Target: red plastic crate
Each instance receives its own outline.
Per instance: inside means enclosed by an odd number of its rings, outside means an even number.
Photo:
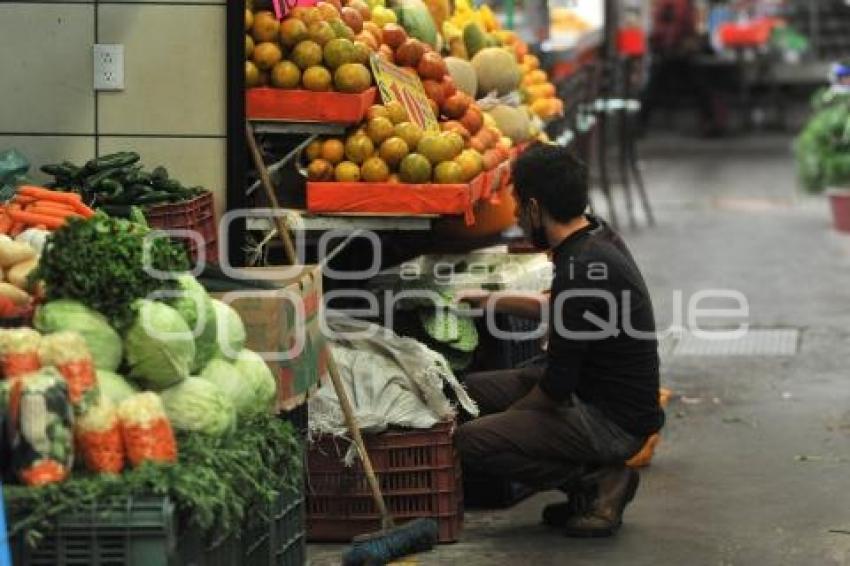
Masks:
[[[376,87],[372,87],[361,93],[355,94],[336,92],[316,92],[305,90],[289,90],[263,87],[248,89],[246,95],[246,114],[249,120],[304,121],[326,122],[341,124],[355,124],[362,121],[368,109],[375,101],[377,93]]]
[[[639,27],[626,27],[618,30],[617,41],[617,47],[620,55],[628,57],[639,57],[644,56],[647,50],[646,39],[646,35],[643,29]]]
[[[467,184],[422,184],[347,182],[307,182],[307,209],[312,212],[339,212],[414,214],[464,215],[467,225],[474,224],[473,206],[482,198],[487,180],[491,178],[485,171]]]
[[[399,523],[418,518],[432,518],[438,521],[440,542],[456,542],[461,534],[463,519],[463,494],[460,461],[452,442],[454,422],[446,422],[427,430],[394,431],[364,438],[390,513]],[[358,460],[349,468],[342,462],[351,444],[344,440],[324,437],[312,443],[308,451],[308,539],[314,541],[348,541],[358,535],[380,530],[381,518],[374,505],[365,475]]]
[[[145,217],[152,228],[163,230],[189,230],[197,232],[204,243],[206,254],[205,260],[214,263],[218,263],[217,226],[215,220],[213,196],[209,191],[191,200],[178,203],[165,204],[148,207],[145,211]],[[194,239],[175,237],[175,239],[184,243],[190,256],[193,261],[198,259],[197,243]]]

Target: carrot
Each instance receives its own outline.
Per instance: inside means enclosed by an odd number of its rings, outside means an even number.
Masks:
[[[8,234],[11,228],[14,221],[5,213],[0,217],[0,233],[4,234]]]
[[[82,216],[74,211],[70,210],[58,209],[50,207],[45,207],[34,205],[25,209],[26,213],[42,214],[59,218],[78,217]]]
[[[8,235],[12,237],[18,236],[22,232],[23,232],[26,227],[25,223],[19,221],[15,221],[11,227]]]
[[[81,202],[74,206],[74,210],[81,216],[86,219],[88,219],[94,216],[95,212],[90,208]]]
[[[29,186],[21,186],[18,190],[18,195],[30,196],[40,200],[45,200],[69,204],[75,207],[82,202],[80,195],[74,193],[53,191],[39,187]]]
[[[47,227],[43,224],[39,224],[33,227],[37,229],[40,230],[47,231]]]
[[[74,211],[75,207],[71,205],[52,201],[42,200],[36,200],[31,203],[27,206],[40,207],[46,207],[70,211]]]
[[[19,194],[14,197],[14,202],[19,204],[24,205],[30,204],[36,201],[36,197],[24,196]]]
[[[10,210],[9,215],[16,223],[32,225],[42,224],[48,227],[48,229],[52,230],[60,228],[65,222],[65,218],[60,218],[53,216],[19,210]]]

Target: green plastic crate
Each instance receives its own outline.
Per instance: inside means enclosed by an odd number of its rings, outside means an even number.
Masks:
[[[243,537],[243,566],[300,566],[306,563],[305,500],[303,488],[282,493],[268,511],[268,521],[246,532]]]
[[[210,546],[201,533],[193,530],[179,535],[174,505],[166,498],[144,498],[128,500],[126,504],[103,507],[95,506],[63,516],[57,521],[56,528],[34,549],[29,548],[20,536],[12,544],[13,563],[17,566],[265,566],[299,566],[305,563],[304,509],[303,490],[282,494],[267,513],[268,520],[254,528],[243,533],[241,538],[231,537]]]

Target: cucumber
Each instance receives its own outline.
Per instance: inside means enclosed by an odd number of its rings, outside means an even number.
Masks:
[[[172,194],[164,191],[152,191],[135,199],[135,204],[144,204],[148,205],[153,204],[158,204],[168,200]]]
[[[140,159],[140,154],[133,152],[118,152],[91,160],[84,165],[86,170],[94,173],[109,169],[128,166],[137,163]]]

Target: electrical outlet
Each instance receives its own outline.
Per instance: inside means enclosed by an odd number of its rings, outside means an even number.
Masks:
[[[124,46],[119,44],[95,44],[93,51],[94,73],[94,89],[98,91],[120,91],[124,90]]]

